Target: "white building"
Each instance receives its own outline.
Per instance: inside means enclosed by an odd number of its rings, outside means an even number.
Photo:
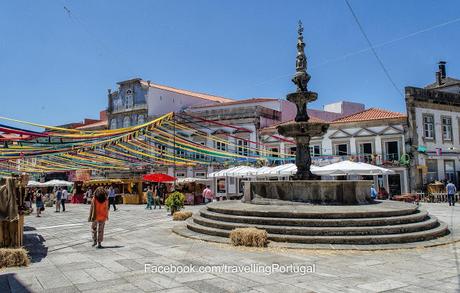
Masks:
[[[446,76],[445,62],[439,62],[439,70],[436,74],[436,82],[423,88],[409,87],[405,89],[409,128],[408,135],[408,145],[412,158],[410,171],[411,191],[418,191],[423,190],[425,185],[436,180],[451,180],[458,186],[459,181],[460,163],[459,157],[460,153],[460,80],[452,78]]]
[[[383,187],[392,195],[408,192],[408,172],[406,167],[400,163],[406,157],[404,135],[406,123],[406,114],[398,113],[379,109],[371,108],[332,121],[328,130],[322,137],[312,137],[310,144],[310,149],[313,163],[317,165],[323,165],[347,159],[355,161],[370,163],[394,170],[397,174],[373,178],[379,187]],[[270,145],[270,149],[279,149],[281,157],[287,157],[286,154],[295,154],[295,144],[286,140],[280,141],[277,137],[273,137],[276,133],[276,125],[261,130],[261,142]],[[315,117],[311,117],[310,121],[322,121]]]

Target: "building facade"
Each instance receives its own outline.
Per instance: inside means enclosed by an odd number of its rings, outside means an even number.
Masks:
[[[330,128],[323,136],[310,138],[310,150],[313,164],[320,166],[344,160],[349,160],[378,165],[395,171],[395,175],[387,175],[369,179],[375,179],[376,186],[383,187],[392,195],[397,195],[408,192],[408,172],[406,167],[403,163],[406,156],[405,145],[406,114],[372,108],[330,121]],[[260,130],[261,141],[272,149],[280,150],[280,156],[285,158],[287,154],[295,154],[295,143],[287,138],[281,138],[277,137],[276,125]],[[309,121],[325,121],[312,116]]]
[[[439,69],[436,73],[436,82],[423,88],[411,87],[406,87],[405,91],[409,130],[407,134],[408,138],[408,147],[411,157],[410,173],[411,191],[415,192],[425,189],[426,184],[436,181],[453,181],[458,187],[460,174],[460,80],[452,78],[446,76],[445,62],[439,62]]]
[[[169,112],[178,112],[193,105],[208,104],[213,104],[234,101],[231,99],[189,91],[152,83],[149,81],[145,81],[139,78],[135,78],[129,80],[118,82],[118,87],[116,91],[108,90],[108,109],[107,109],[109,125],[110,129],[122,128],[142,124],[153,118],[160,116]]]

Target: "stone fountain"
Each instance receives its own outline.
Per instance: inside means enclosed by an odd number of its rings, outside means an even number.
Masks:
[[[309,146],[311,137],[319,137],[326,133],[330,124],[321,122],[310,122],[307,110],[308,103],[314,101],[318,98],[318,94],[308,90],[307,86],[311,77],[307,72],[307,59],[304,51],[305,45],[303,38],[303,26],[299,20],[297,45],[296,66],[296,72],[291,80],[297,87],[297,91],[287,95],[287,100],[295,104],[297,108],[297,113],[294,121],[282,124],[277,127],[278,133],[286,137],[294,138],[296,145],[296,159],[297,173],[293,176],[293,180],[285,181],[270,181],[248,182],[247,191],[243,201],[259,204],[295,204],[302,203],[325,204],[364,204],[372,202],[369,195],[371,181],[347,181],[325,180],[321,181],[310,171],[311,161]]]
[[[183,225],[178,225],[172,230],[180,235],[190,238],[216,242],[229,243],[228,237],[231,230],[236,228],[253,227],[266,230],[271,241],[279,243],[275,246],[296,247],[318,247],[332,249],[350,249],[351,243],[354,249],[358,249],[356,245],[363,245],[364,249],[371,249],[368,245],[379,245],[376,249],[389,249],[400,248],[400,243],[409,243],[404,248],[437,245],[445,243],[447,237],[436,239],[448,233],[447,225],[425,211],[419,209],[417,205],[390,201],[374,201],[369,197],[371,181],[359,180],[320,180],[310,171],[311,161],[309,146],[310,138],[324,135],[330,125],[319,122],[310,122],[307,111],[307,104],[317,99],[317,94],[306,89],[310,78],[307,72],[307,60],[304,52],[303,27],[299,21],[297,48],[296,72],[292,80],[297,87],[296,92],[287,95],[287,99],[297,105],[297,114],[294,122],[289,122],[278,126],[278,131],[282,136],[295,138],[296,144],[296,158],[297,172],[291,180],[279,181],[246,181],[244,195],[241,201],[229,200],[209,203]],[[421,245],[415,242],[426,241]]]

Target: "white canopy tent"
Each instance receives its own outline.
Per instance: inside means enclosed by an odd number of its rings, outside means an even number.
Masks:
[[[272,168],[272,169],[267,172],[266,177],[286,177],[294,175],[297,173],[297,167],[294,163],[290,163],[288,164],[280,165]],[[315,172],[320,167],[314,166],[316,165],[311,165],[310,170],[311,168],[312,173],[316,174]]]
[[[381,167],[365,163],[356,162],[348,161],[340,161],[342,162],[335,163],[321,167],[315,168],[312,172],[317,175],[328,176],[334,176],[357,175],[370,175],[372,176],[377,175],[381,175],[396,174],[393,170],[386,169]]]
[[[252,167],[246,166],[236,166],[238,167],[234,167],[227,169],[222,170],[208,174],[209,179],[210,178],[223,177],[235,177],[239,178],[244,177],[249,177],[252,173],[256,171],[257,169]]]
[[[178,178],[176,181],[177,184],[187,183],[191,183],[195,182],[199,183],[203,183],[211,181],[211,179],[203,178],[185,177],[187,178]]]
[[[27,187],[44,187],[44,183],[38,182],[39,181],[30,180],[27,185]]]
[[[44,183],[43,184],[44,187],[63,186],[72,186],[75,184],[72,182],[70,182],[62,180],[53,179],[53,180],[48,181]]]
[[[250,172],[249,177],[266,177],[266,175],[269,171],[273,169],[273,167],[263,166],[264,167],[256,168],[254,171]]]

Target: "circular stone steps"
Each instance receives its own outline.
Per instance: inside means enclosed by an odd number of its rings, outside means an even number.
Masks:
[[[217,213],[213,212],[206,208],[204,208],[199,211],[201,217],[223,222],[252,224],[259,225],[293,226],[322,227],[320,226],[329,227],[366,226],[387,225],[393,225],[411,223],[423,221],[428,217],[428,213],[425,211],[416,211],[412,214],[400,216],[372,218],[356,218],[334,219],[327,219],[283,218],[262,217],[250,216],[243,216]]]
[[[252,227],[265,230],[270,234],[304,235],[309,236],[334,236],[357,235],[375,235],[390,234],[407,233],[428,230],[439,226],[439,222],[436,218],[432,217],[420,222],[407,224],[384,226],[342,227],[320,227],[286,226],[263,225],[259,225],[239,223],[233,223],[217,221],[204,218],[200,216],[193,217],[193,222],[199,225],[214,228],[226,230],[230,230],[238,228]]]
[[[416,205],[391,201],[380,201],[375,204],[348,206],[300,205],[293,206],[248,204],[237,201],[224,201],[209,204],[187,221],[185,226],[190,230],[201,234],[228,238],[230,231],[236,228],[253,227],[266,230],[270,241],[312,244],[351,244],[358,245],[406,243],[431,240],[449,233],[447,225],[439,221],[436,217],[428,215],[427,211],[420,211]]]

